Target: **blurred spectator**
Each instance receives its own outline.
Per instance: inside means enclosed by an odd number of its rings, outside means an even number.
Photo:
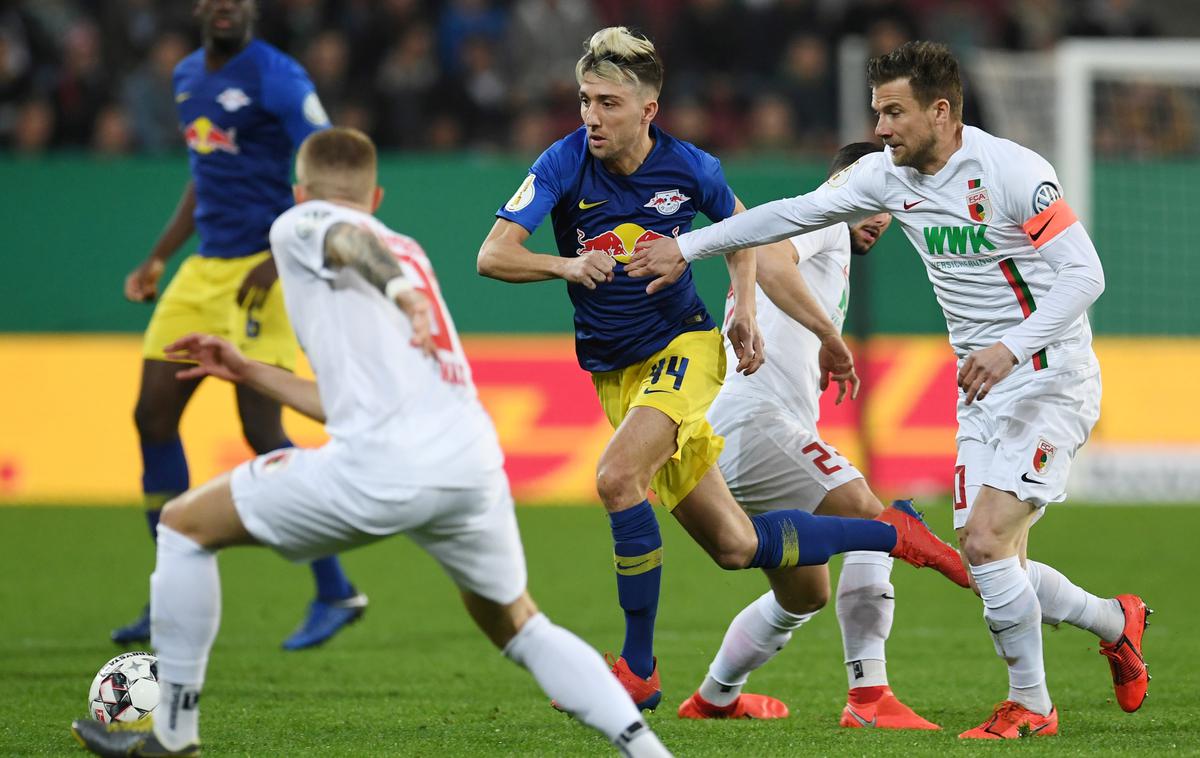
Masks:
[[[788,43],[778,76],[778,88],[790,103],[795,129],[794,138],[803,143],[809,151],[827,154],[835,145],[837,126],[837,95],[829,51],[823,38],[815,34],[805,33],[794,38]]]
[[[383,61],[376,83],[382,105],[378,127],[380,143],[386,147],[413,149],[422,146],[425,134],[427,113],[440,72],[435,58],[433,33],[425,24],[414,24],[409,27]]]
[[[1056,43],[1062,32],[1066,11],[1063,7],[1061,0],[1012,0],[1006,7],[1001,23],[998,42],[1006,49],[1018,51],[1023,50],[1035,51],[1048,50]]]
[[[589,0],[518,0],[513,9],[508,40],[505,50],[513,69],[513,83],[521,103],[540,103],[560,98],[565,91],[573,97],[576,91],[575,64],[583,54],[585,41],[599,28]]]
[[[312,39],[302,57],[302,61],[317,91],[323,105],[330,115],[334,123],[341,123],[339,115],[344,105],[356,95],[348,78],[349,64],[348,42],[342,32],[334,30],[328,30],[320,33]]]
[[[110,104],[103,107],[99,112],[97,116],[91,142],[93,153],[104,156],[119,156],[131,152],[134,146],[134,138],[128,117],[125,112],[119,105]]]
[[[304,52],[325,27],[324,9],[321,0],[275,0],[275,2],[259,2],[259,19],[256,25],[256,34],[288,53],[298,58],[302,57]]]
[[[172,82],[174,67],[189,53],[188,40],[178,33],[167,33],[159,38],[151,49],[147,60],[126,79],[123,90],[123,102],[139,147],[148,152],[159,153],[179,148],[183,145],[179,135],[178,117],[172,95]]]
[[[673,103],[661,112],[661,124],[676,138],[689,142],[710,153],[715,152],[716,149],[712,142],[710,120],[706,109],[698,98],[687,96]]]
[[[462,48],[469,39],[482,39],[496,43],[501,42],[506,32],[508,19],[505,11],[490,0],[447,0],[438,22],[438,43],[440,60],[444,71],[454,74],[461,72],[464,59]]]
[[[749,137],[743,149],[762,154],[781,154],[794,152],[796,143],[793,136],[793,124],[792,111],[786,99],[774,94],[758,95],[752,105],[748,122],[750,126]]]
[[[63,43],[63,62],[53,88],[52,96],[55,109],[55,145],[86,147],[91,141],[94,121],[107,97],[108,87],[107,74],[102,65],[99,33],[97,28],[91,21],[81,20],[73,23],[67,30]]]
[[[1073,14],[1066,30],[1067,36],[1100,37],[1142,37],[1153,36],[1156,32],[1155,26],[1151,18],[1140,6],[1138,0],[1084,0],[1085,8],[1081,13]]]
[[[762,76],[769,76],[783,65],[789,44],[796,34],[809,35],[823,42],[830,35],[817,11],[817,0],[776,0],[771,2],[759,3],[759,7],[752,9],[750,14],[749,31],[750,43],[743,52],[755,72]]]
[[[556,132],[552,121],[543,109],[533,107],[523,109],[518,113],[513,124],[511,135],[511,148],[519,154],[531,159],[536,157],[550,144],[563,135]]]
[[[735,75],[745,70],[745,55],[749,41],[749,20],[747,14],[731,0],[689,0],[679,15],[678,21],[665,45],[658,45],[666,61],[668,82],[673,86],[679,86],[690,92],[700,90],[710,77]]]
[[[15,151],[22,154],[35,154],[43,152],[50,147],[54,131],[54,108],[45,100],[30,100],[23,104],[19,110],[14,130],[12,143]]]

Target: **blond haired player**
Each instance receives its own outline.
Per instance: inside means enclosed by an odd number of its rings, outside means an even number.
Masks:
[[[180,379],[210,375],[253,387],[325,424],[331,440],[319,449],[292,449],[261,456],[173,500],[165,509],[159,527],[157,564],[152,580],[152,622],[162,700],[153,718],[117,728],[82,719],[71,729],[82,744],[101,755],[152,756],[194,755],[199,753],[198,700],[219,622],[220,604],[216,551],[232,545],[266,545],[291,560],[304,560],[404,533],[433,556],[454,580],[474,621],[504,654],[527,669],[560,706],[609,738],[622,753],[632,756],[669,756],[593,649],[540,613],[526,590],[526,568],[495,429],[477,397],[466,360],[428,259],[416,240],[390,230],[371,216],[380,202],[374,145],[360,131],[336,128],[307,137],[297,157],[296,205],[273,224],[270,238],[292,323],[318,378],[315,382],[246,358],[228,341],[211,335],[190,335],[171,345],[170,356],[199,364],[179,372]]]
[[[878,135],[887,146],[886,153],[866,156],[807,195],[775,201],[704,230],[641,245],[628,271],[633,276],[659,276],[649,287],[655,290],[672,280],[690,260],[776,240],[884,211],[892,213],[919,253],[947,321],[951,344],[959,360],[958,453],[953,485],[955,526],[998,654],[1007,662],[1009,694],[984,723],[960,737],[993,739],[1056,734],[1059,720],[1046,685],[1040,624],[1065,621],[1095,633],[1110,664],[1118,704],[1127,712],[1139,709],[1149,680],[1140,646],[1149,610],[1135,594],[1103,599],[1082,590],[1050,566],[1026,559],[1028,531],[1049,503],[1063,501],[1071,461],[1086,440],[1099,415],[1100,375],[1086,310],[1104,289],[1103,271],[1094,246],[1062,195],[1053,167],[1034,152],[961,123],[962,89],[957,62],[944,45],[914,41],[868,63]]]
[[[563,278],[575,309],[576,352],[582,369],[590,372],[601,404],[615,431],[598,463],[595,483],[610,520],[619,601],[625,617],[625,641],[612,669],[641,707],[656,708],[662,694],[653,648],[654,631],[664,559],[658,521],[646,495],[649,488],[717,564],[726,569],[824,564],[832,553],[870,548],[961,575],[965,572],[952,552],[910,514],[889,508],[884,517],[900,527],[865,520],[816,517],[794,507],[748,517],[735,502],[715,465],[724,444],[705,416],[724,379],[726,359],[721,334],[695,290],[688,269],[673,284],[651,294],[624,270],[637,243],[687,232],[698,212],[718,221],[742,210],[714,157],[656,127],[664,69],[652,43],[620,26],[597,31],[588,41],[576,69],[583,126],[549,147],[536,161],[512,198],[496,212],[497,221],[479,250],[479,273],[515,284]],[[728,255],[735,300],[727,331],[740,372],[751,373],[763,362],[762,347],[755,321],[753,251],[743,250]],[[552,220],[558,255],[538,254],[525,247],[528,239],[548,214]]]

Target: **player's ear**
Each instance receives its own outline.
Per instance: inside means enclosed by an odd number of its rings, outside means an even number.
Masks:
[[[380,206],[384,195],[384,190],[381,186],[376,186],[373,192],[372,205],[371,209],[373,214]]]
[[[935,123],[942,124],[950,122],[952,120],[951,116],[952,112],[950,104],[947,98],[940,98],[934,101],[934,115]]]
[[[296,204],[304,203],[307,199],[307,194],[305,191],[303,186],[299,184],[292,185],[293,196]]]
[[[658,102],[656,98],[651,98],[644,103],[642,111],[642,123],[645,124],[652,122],[658,112],[659,106]]]

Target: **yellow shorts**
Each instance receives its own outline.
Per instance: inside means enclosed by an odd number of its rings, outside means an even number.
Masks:
[[[678,424],[675,454],[652,478],[651,486],[665,507],[671,510],[686,496],[717,461],[724,446],[724,439],[715,433],[705,415],[723,383],[726,365],[722,334],[715,330],[690,332],[678,336],[663,349],[639,363],[615,371],[592,373],[593,382],[605,413],[612,426],[617,428],[632,408],[642,406],[657,408]]]
[[[239,258],[227,259],[192,255],[183,263],[158,301],[144,336],[142,354],[145,359],[166,360],[164,349],[168,344],[190,332],[213,334],[230,340],[249,358],[291,370],[296,366],[298,345],[286,313],[281,285],[277,283],[270,288],[264,301],[258,307],[240,306],[235,297],[247,273],[269,257],[268,251]]]

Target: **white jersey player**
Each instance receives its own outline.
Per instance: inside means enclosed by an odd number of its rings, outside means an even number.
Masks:
[[[774,357],[751,377],[729,373],[709,412],[709,421],[726,442],[718,465],[737,502],[750,514],[785,507],[800,507],[816,514],[876,518],[884,508],[853,464],[819,436],[818,426],[822,365],[835,362],[838,354],[850,355],[840,337],[849,300],[849,272],[852,254],[865,255],[892,222],[889,213],[869,217],[852,228],[843,222],[758,249],[756,308],[759,325]],[[837,614],[842,630],[849,692],[839,723],[850,728],[939,729],[900,701],[888,686],[884,648],[894,617],[895,592],[889,578],[894,560],[882,552],[847,552],[838,585]],[[765,664],[828,600],[831,585],[826,567],[797,567],[772,573],[771,588],[733,620],[699,690],[679,708],[682,717],[709,718],[738,697],[751,672]],[[842,148],[832,163],[831,174],[882,148],[872,143],[854,143]],[[840,382],[839,403],[850,384],[852,395],[857,393],[856,375]],[[786,707],[766,695],[745,695],[779,703],[763,712],[786,714]]]
[[[325,424],[331,440],[318,449],[278,451],[252,460],[169,503],[160,522],[157,565],[152,578],[152,631],[163,697],[155,720],[133,730],[110,730],[92,721],[76,721],[71,728],[86,747],[105,755],[195,755],[198,751],[198,699],[219,621],[219,586],[215,550],[233,544],[263,544],[294,560],[308,560],[403,532],[433,556],[459,587],[468,610],[490,640],[531,673],[560,707],[604,734],[626,755],[669,756],[595,650],[539,613],[526,590],[525,563],[496,433],[477,397],[464,354],[427,258],[415,240],[392,232],[369,215],[379,203],[374,144],[360,131],[334,128],[308,137],[297,154],[297,205],[275,220],[270,237],[291,321],[317,377],[317,383],[245,358],[227,340],[192,334],[171,347],[172,356],[199,364],[180,372],[181,378],[208,374],[247,384]]]
[[[1083,591],[1047,565],[1025,560],[1028,530],[1048,503],[1063,501],[1070,464],[1098,418],[1101,382],[1085,311],[1104,289],[1103,271],[1092,242],[1063,197],[1053,167],[1030,150],[961,123],[962,91],[957,62],[944,46],[920,41],[871,60],[868,73],[879,118],[876,133],[888,147],[884,154],[866,156],[807,195],[772,202],[703,230],[640,246],[628,274],[661,276],[649,288],[656,291],[689,261],[728,250],[766,243],[885,210],[893,214],[920,255],[946,318],[952,347],[959,358],[958,453],[954,479],[955,525],[997,650],[1009,667],[1009,695],[986,722],[960,736],[987,739],[1056,734],[1058,719],[1046,686],[1039,621],[1066,621],[1096,633],[1110,662],[1118,702],[1125,711],[1138,710],[1145,696],[1148,679],[1140,645],[1149,609],[1135,594],[1105,600]]]

